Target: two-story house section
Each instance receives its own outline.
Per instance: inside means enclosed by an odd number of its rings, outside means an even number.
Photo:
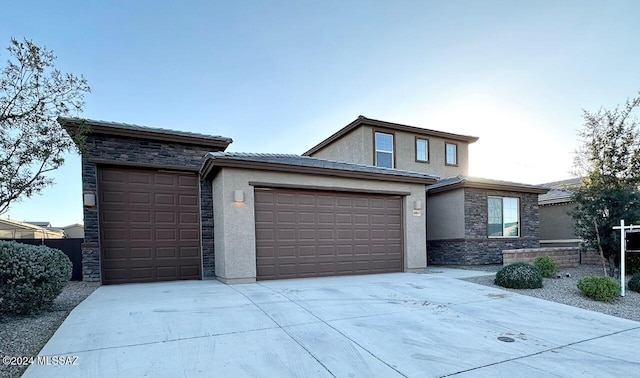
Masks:
[[[502,263],[502,251],[506,249],[539,247],[539,229],[537,196],[547,191],[545,187],[468,176],[469,145],[479,139],[474,137],[371,119],[361,116],[303,154],[312,157],[386,168],[424,173],[439,177],[439,182],[426,186],[427,198],[426,207],[427,261],[431,264],[470,265]]]
[[[468,174],[468,150],[469,144],[476,142],[478,137],[462,135],[371,119],[360,115],[356,120],[344,127],[303,154],[307,156],[367,165],[426,173],[442,177],[449,177]]]

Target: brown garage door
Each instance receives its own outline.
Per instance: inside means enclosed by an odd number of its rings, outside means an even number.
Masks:
[[[281,189],[263,189],[255,188],[257,279],[272,279],[394,272],[403,271],[403,253],[401,197],[380,195]]]
[[[104,284],[163,281],[187,279],[201,279],[201,273],[198,175],[194,174],[156,171],[152,170],[109,168],[99,168],[99,209],[102,280]]]

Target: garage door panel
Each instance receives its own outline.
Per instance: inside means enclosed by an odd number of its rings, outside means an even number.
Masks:
[[[179,215],[180,224],[185,225],[189,224],[198,225],[198,214],[193,212],[180,212]]]
[[[198,202],[198,199],[196,195],[180,195],[179,198],[179,204],[182,206],[197,206]]]
[[[112,168],[100,167],[98,171],[99,206],[100,212],[99,216],[101,235],[100,243],[103,283],[145,282],[201,278],[200,237],[199,211],[198,204],[199,182],[196,174],[171,173],[129,168]]]
[[[402,198],[372,194],[361,194],[285,189],[265,189],[255,188],[255,195],[257,275],[259,279],[268,279],[403,271],[403,258],[401,215]]]
[[[136,247],[134,248],[130,248],[130,256],[132,260],[139,259],[147,259],[147,260],[152,258],[152,249],[149,247]]]
[[[101,201],[101,203],[108,205],[113,204],[124,204],[127,202],[125,193],[112,191],[106,191],[106,190],[102,192]]]

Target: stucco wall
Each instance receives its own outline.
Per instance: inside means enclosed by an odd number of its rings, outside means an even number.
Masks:
[[[394,134],[395,168],[432,174],[443,178],[456,176],[461,174],[468,175],[468,143],[459,141],[450,141],[458,144],[458,166],[445,166],[445,139],[436,137],[427,137],[416,134],[377,127],[365,126],[357,128],[319,151],[310,156],[361,164],[374,165],[374,135],[376,131]],[[416,162],[415,141],[416,137],[429,140],[429,163]]]
[[[542,205],[539,209],[540,231],[540,237],[541,241],[548,240],[554,240],[558,241],[563,240],[567,241],[577,239],[574,230],[574,226],[575,222],[569,212],[575,208],[575,203],[562,203],[564,204],[548,205]]]
[[[214,230],[216,269],[216,276],[222,281],[228,283],[243,283],[255,281],[256,277],[254,188],[249,182],[264,182],[295,185],[312,185],[329,189],[337,187],[358,190],[357,189],[404,192],[412,193],[404,199],[404,215],[403,227],[406,271],[426,268],[426,238],[424,209],[421,216],[413,216],[413,202],[419,200],[425,203],[424,184],[410,184],[343,178],[335,178],[327,176],[314,176],[302,174],[260,171],[230,168],[224,168],[213,178],[214,208],[214,221],[216,225]],[[245,200],[243,204],[233,203],[233,190],[240,190],[244,192]]]
[[[465,233],[464,194],[464,189],[451,190],[453,191],[432,194],[427,196],[427,240],[450,239],[458,239],[463,238]]]
[[[371,165],[372,163],[371,154],[366,152],[367,147],[366,145],[368,141],[364,138],[364,131],[362,127],[359,127],[317,152],[310,156],[331,160],[334,160],[358,164],[364,164]]]
[[[212,149],[207,147],[170,143],[155,142],[136,139],[97,135],[89,135],[86,142],[87,154],[82,159],[82,178],[83,192],[97,194],[97,165],[92,159],[107,160],[115,165],[119,163],[130,164],[169,166],[180,168],[195,170],[199,169],[206,154]],[[83,246],[83,281],[101,282],[99,234],[99,222],[98,218],[100,203],[93,207],[84,207],[84,236],[85,242]],[[210,277],[214,275],[213,224],[213,213],[211,184],[201,179],[200,184],[201,241],[202,245],[203,277]]]

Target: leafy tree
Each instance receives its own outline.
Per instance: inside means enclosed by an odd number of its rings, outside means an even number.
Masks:
[[[582,140],[582,146],[577,152],[575,162],[576,174],[582,177],[581,184],[573,189],[573,198],[577,204],[572,214],[575,221],[576,234],[583,242],[585,247],[598,250],[602,256],[605,275],[614,276],[616,267],[620,260],[620,233],[612,229],[623,219],[628,223],[637,223],[640,218],[640,194],[638,190],[640,181],[640,134],[637,128],[638,122],[632,113],[640,104],[640,97],[627,101],[623,108],[618,107],[613,110],[601,110],[594,113],[583,111],[584,128],[579,134]],[[609,263],[609,272],[605,267],[605,258]]]
[[[0,214],[7,211],[12,202],[37,194],[54,182],[46,174],[60,167],[64,162],[64,154],[76,148],[74,143],[57,122],[58,116],[73,115],[82,110],[84,103],[84,94],[90,92],[90,88],[85,78],[62,72],[54,68],[55,57],[52,51],[39,47],[29,40],[20,41],[11,39],[8,49],[9,58],[0,72]],[[82,141],[82,130],[78,135],[78,140]]]

